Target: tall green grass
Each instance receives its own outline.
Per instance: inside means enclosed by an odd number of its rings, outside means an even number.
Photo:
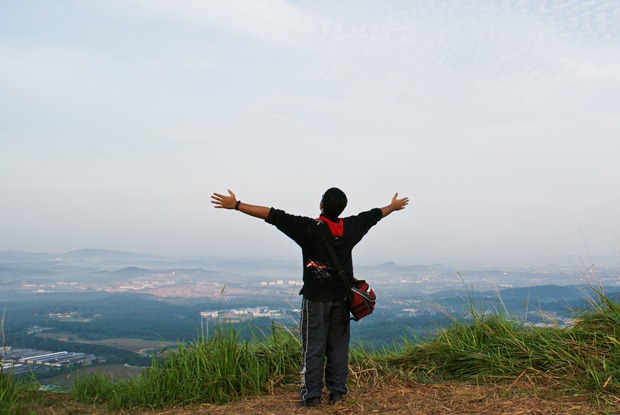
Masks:
[[[300,364],[299,343],[294,335],[283,329],[274,328],[270,334],[258,336],[252,341],[242,341],[238,332],[232,329],[219,329],[216,336],[207,339],[202,338],[194,342],[179,345],[178,350],[165,354],[161,360],[154,359],[152,365],[139,375],[127,381],[114,383],[106,375],[95,375],[77,379],[74,384],[72,393],[79,401],[92,403],[104,402],[112,409],[139,407],[159,408],[172,405],[183,405],[195,403],[226,403],[237,398],[269,392],[275,384],[297,381]]]
[[[575,393],[586,393],[595,396],[620,397],[620,305],[606,296],[601,287],[593,286],[590,307],[575,314],[576,322],[572,327],[536,327],[509,317],[505,308],[486,313],[471,305],[467,319],[454,319],[451,326],[438,332],[431,340],[416,344],[410,341],[404,345],[381,351],[356,347],[350,351],[350,382],[371,382],[388,379],[413,380],[417,382],[450,381],[482,382],[515,381],[526,378],[530,383],[552,384]],[[104,403],[113,409],[137,407],[157,408],[194,403],[225,403],[242,397],[269,392],[275,385],[299,382],[300,346],[296,335],[283,328],[273,328],[272,332],[249,341],[242,341],[235,329],[219,330],[216,336],[179,346],[178,350],[166,354],[140,375],[127,381],[115,382],[103,374],[76,379],[72,393],[77,400],[89,403]]]
[[[20,415],[29,413],[24,404],[25,398],[31,396],[38,388],[38,383],[31,379],[23,380],[18,380],[8,371],[4,371],[0,368],[0,415]]]
[[[482,381],[514,380],[525,376],[531,380],[536,379],[547,382],[551,381],[578,392],[619,395],[620,388],[620,305],[605,295],[601,287],[592,287],[591,306],[575,315],[576,321],[572,327],[536,327],[512,319],[500,310],[488,315],[470,310],[471,320],[456,320],[452,326],[439,332],[433,339],[423,344],[416,345],[409,343],[398,351],[379,358],[384,365],[416,379],[433,380],[451,380]]]
[[[30,394],[38,388],[38,383],[32,379],[24,380],[17,380],[12,374],[11,370],[4,370],[0,365],[0,415],[18,415],[27,413],[21,404],[24,397]],[[5,335],[4,326],[6,312],[6,308],[4,308],[0,322],[0,346],[2,350],[0,357],[5,357],[7,346]],[[0,359],[1,364],[3,359]]]
[[[0,414],[7,414],[14,409],[19,399],[19,389],[16,383],[9,374],[5,374],[1,369],[0,371]]]

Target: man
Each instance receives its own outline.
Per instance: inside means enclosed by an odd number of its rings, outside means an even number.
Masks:
[[[347,197],[340,189],[330,188],[323,195],[320,205],[321,216],[317,219],[292,215],[278,209],[242,203],[230,189],[227,195],[215,193],[210,197],[215,208],[234,209],[248,215],[262,219],[275,226],[299,245],[302,250],[303,264],[302,313],[300,323],[303,363],[301,389],[302,405],[312,407],[321,405],[324,374],[325,384],[330,393],[330,403],[341,401],[348,392],[347,385],[350,317],[346,302],[347,290],[343,280],[339,275],[325,243],[332,244],[337,257],[348,278],[353,279],[352,250],[373,225],[390,213],[404,209],[408,202],[408,198],[398,198],[398,192],[394,195],[390,204],[382,208],[375,208],[351,217],[339,218],[347,204]]]

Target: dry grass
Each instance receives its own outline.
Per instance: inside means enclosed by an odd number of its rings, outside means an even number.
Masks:
[[[374,414],[421,415],[503,415],[576,415],[609,414],[619,413],[619,402],[598,406],[585,396],[573,396],[560,390],[556,387],[524,384],[514,385],[474,385],[453,383],[439,384],[420,384],[408,385],[401,383],[389,382],[371,387],[353,388],[345,401],[334,405],[326,404],[317,409],[299,408],[297,389],[290,387],[278,389],[269,395],[244,399],[227,405],[203,405],[154,411],[130,411],[108,412],[104,406],[93,406],[77,403],[64,394],[48,394],[35,410],[36,415],[233,415],[243,414],[266,415],[322,414],[343,415]]]

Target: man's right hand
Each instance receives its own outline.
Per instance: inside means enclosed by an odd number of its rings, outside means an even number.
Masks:
[[[228,190],[228,196],[223,194],[215,193],[211,196],[211,203],[215,205],[214,208],[231,209],[235,209],[247,215],[265,220],[268,218],[271,208],[261,206],[257,206],[246,203],[242,203],[238,201],[234,193],[230,190]]]
[[[214,207],[217,208],[231,209],[235,209],[237,201],[235,194],[228,188],[228,196],[217,193],[213,193],[211,197],[211,203],[215,205]]]

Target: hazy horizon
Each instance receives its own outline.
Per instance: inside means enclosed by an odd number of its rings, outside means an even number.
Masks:
[[[0,1],[0,250],[67,252],[87,247],[175,256],[211,255],[232,258],[275,258],[300,260],[299,248],[271,226],[235,212],[212,209],[210,194],[232,189],[243,202],[280,208],[298,215],[317,216],[321,194],[332,185],[344,189],[350,201],[344,215],[388,204],[395,192],[411,198],[410,206],[379,223],[353,252],[359,263],[495,262],[499,260],[619,257],[620,155],[620,10],[616,2],[530,1],[473,1],[462,3],[442,1],[250,1],[136,0],[28,2]]]
[[[104,248],[81,248],[76,250],[66,251],[28,251],[0,249],[0,261],[9,264],[24,258],[34,259],[75,263],[87,260],[87,262],[117,264],[117,268],[134,267],[152,269],[165,269],[173,267],[190,268],[200,262],[197,267],[209,267],[215,265],[227,264],[231,266],[237,264],[250,267],[277,266],[297,270],[301,265],[300,256],[285,256],[278,254],[254,256],[250,255],[215,255],[208,253],[193,255],[158,254],[142,251],[122,251]],[[560,270],[565,268],[578,270],[585,275],[591,272],[597,273],[598,268],[620,269],[620,256],[573,256],[538,258],[518,257],[494,258],[486,261],[445,259],[434,261],[417,261],[410,258],[391,259],[381,258],[376,259],[355,255],[356,268],[370,268],[394,265],[400,267],[429,267],[442,266],[453,269],[456,273],[463,270],[488,271],[494,268],[541,270],[551,267]]]

